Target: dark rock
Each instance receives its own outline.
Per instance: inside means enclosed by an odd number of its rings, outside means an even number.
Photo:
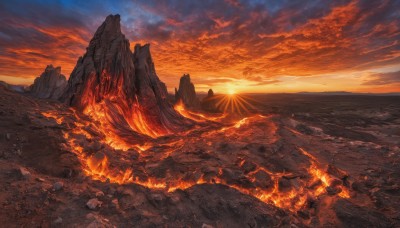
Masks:
[[[348,176],[348,174],[343,171],[340,170],[333,165],[329,163],[327,171],[328,173],[328,174],[332,175],[342,180],[346,179]]]
[[[60,181],[55,183],[54,182],[53,188],[55,191],[59,191],[59,190],[63,189],[64,185],[64,183]]]
[[[241,167],[243,168],[245,174],[249,173],[250,172],[255,170],[256,169],[256,165],[252,162],[248,161],[245,161],[242,165]]]
[[[224,169],[223,168],[221,177],[226,180],[226,183],[230,185],[232,184],[247,188],[254,188],[254,184],[248,179],[244,176],[242,172],[238,170]]]
[[[280,178],[278,182],[278,185],[279,191],[283,191],[284,192],[290,190],[292,187],[291,181],[289,179],[285,178]]]
[[[166,199],[164,195],[157,193],[153,193],[155,194],[151,194],[149,198],[149,201],[154,207],[159,208],[160,208],[166,205]]]
[[[267,189],[273,186],[273,182],[271,176],[267,173],[264,171],[259,171],[254,175],[255,179],[254,183],[256,187],[261,187],[259,188]]]
[[[304,134],[308,135],[312,135],[314,133],[312,129],[307,126],[303,124],[299,124],[294,128],[298,131]]]
[[[64,75],[61,74],[61,67],[53,67],[52,65],[48,65],[45,70],[40,76],[35,79],[33,84],[30,88],[30,93],[34,96],[40,98],[49,99],[53,99],[57,100],[61,97],[67,85],[67,81]]]
[[[334,210],[343,227],[391,227],[391,223],[389,219],[382,214],[371,209],[365,208],[355,205],[350,202],[346,200],[341,199],[336,202],[334,206]]]
[[[342,190],[342,189],[338,187],[328,186],[326,189],[327,193],[330,195],[335,195],[341,192]]]
[[[209,89],[208,94],[207,92],[207,97],[211,97],[214,96],[214,93],[212,89]]]
[[[365,193],[368,192],[368,188],[366,186],[364,182],[356,181],[352,183],[352,189],[356,191],[357,192],[361,193]]]
[[[267,152],[266,151],[266,147],[263,145],[262,145],[258,148],[258,152],[263,153]]]
[[[309,212],[305,210],[300,210],[302,211],[297,211],[297,215],[302,218],[306,220],[310,219],[310,214]]]
[[[175,87],[175,101],[176,103],[181,102],[186,106],[184,107],[195,108],[199,108],[200,106],[200,102],[196,94],[194,85],[191,81],[190,76],[189,74],[184,74],[180,79],[179,87],[178,91]]]
[[[100,201],[96,198],[93,198],[89,200],[86,204],[86,205],[89,209],[94,210],[102,206],[102,202]]]
[[[343,183],[341,180],[337,179],[333,179],[330,183],[330,186],[333,187],[341,186]]]

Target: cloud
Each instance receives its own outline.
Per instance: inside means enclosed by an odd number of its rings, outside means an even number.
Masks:
[[[201,81],[206,76],[237,79],[243,79],[264,85],[277,83],[276,78],[283,75],[306,76],[370,70],[376,68],[400,64],[400,19],[399,14],[400,2],[395,0],[376,1],[358,0],[340,0],[336,1],[314,0],[299,0],[265,1],[251,0],[185,1],[175,0],[117,1],[104,1],[100,4],[92,0],[84,1],[46,1],[42,0],[22,1],[0,2],[0,18],[3,22],[0,26],[0,71],[5,75],[20,77],[32,77],[39,74],[47,64],[61,65],[66,76],[72,71],[78,57],[83,54],[91,36],[107,15],[111,13],[120,13],[122,18],[123,31],[132,43],[151,43],[152,53],[158,74],[171,87],[177,86],[180,76],[185,72],[190,73],[193,79]]]
[[[381,85],[396,84],[400,83],[400,71],[395,71],[397,72],[379,73],[375,73],[370,75],[370,79],[361,84],[365,85]]]

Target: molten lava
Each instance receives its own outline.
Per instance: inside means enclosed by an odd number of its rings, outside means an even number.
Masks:
[[[64,134],[70,150],[76,154],[81,161],[84,173],[96,180],[121,184],[132,183],[141,185],[151,189],[157,189],[172,192],[178,189],[183,190],[199,184],[220,184],[228,186],[248,195],[255,197],[264,202],[295,212],[299,210],[311,199],[327,194],[327,188],[336,188],[339,197],[350,198],[349,190],[342,185],[338,184],[336,179],[328,174],[316,158],[302,148],[298,149],[299,153],[304,154],[309,160],[310,165],[306,169],[309,176],[291,179],[296,174],[287,172],[273,172],[259,164],[255,163],[255,168],[242,176],[243,180],[249,180],[248,184],[235,183],[226,178],[226,170],[224,166],[233,166],[240,169],[244,167],[247,160],[242,159],[234,164],[225,164],[211,178],[205,173],[190,179],[184,176],[174,175],[162,178],[151,175],[151,170],[145,170],[146,176],[142,176],[137,173],[134,167],[129,167],[129,160],[124,167],[113,165],[106,153],[98,152],[93,154],[89,153],[81,143],[79,135],[93,141],[93,131],[98,135],[104,135],[102,142],[114,149],[123,149],[127,151],[120,155],[116,152],[112,155],[123,158],[125,153],[129,154],[132,148],[140,154],[138,160],[146,163],[150,162],[147,155],[153,154],[152,149],[156,144],[149,141],[143,145],[123,143],[114,140],[119,138],[108,129],[109,125],[105,125],[101,121],[109,118],[104,115],[96,114],[98,124],[89,129],[87,127],[90,123],[76,115],[75,127],[71,131]],[[274,135],[278,128],[270,121],[271,116],[256,115],[241,119],[227,127],[220,127],[202,134],[203,139],[211,143],[225,135],[235,139],[243,133],[247,135],[256,130],[256,125],[266,128],[269,133],[262,138],[268,137],[268,143],[274,143],[277,139]],[[172,139],[166,142],[159,142],[158,146],[163,149],[163,156],[160,157],[161,161],[183,153],[186,147],[193,145],[201,145],[203,141],[195,135],[187,134],[184,139]],[[62,124],[64,120],[53,113],[43,113],[44,117],[56,119],[58,124]],[[269,176],[271,184],[260,183],[258,179],[260,175]],[[281,185],[282,181],[290,182],[294,181],[294,185],[288,189],[282,189]],[[186,111],[178,106],[174,107],[181,112]],[[191,174],[201,170],[192,170]]]
[[[221,115],[210,115],[212,114],[206,115],[204,114],[199,112],[191,111],[185,108],[185,106],[181,100],[175,104],[174,108],[178,113],[186,118],[199,122],[213,121],[217,121],[225,118],[229,114],[225,113]]]

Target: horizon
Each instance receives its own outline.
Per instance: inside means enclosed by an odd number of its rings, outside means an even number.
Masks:
[[[343,91],[355,93],[383,94],[400,92],[400,18],[396,9],[400,6],[399,2],[393,1],[380,2],[352,1],[332,2],[328,4],[319,1],[279,2],[267,1],[263,3],[256,1],[218,1],[213,4],[205,2],[187,2],[183,4],[173,1],[159,3],[151,1],[125,2],[114,3],[106,2],[92,9],[90,1],[86,3],[75,1],[15,1],[0,3],[3,23],[0,28],[0,79],[11,84],[31,85],[35,77],[42,73],[47,65],[61,66],[63,75],[68,79],[79,57],[83,55],[96,29],[109,14],[120,14],[122,30],[128,40],[132,49],[136,43],[150,43],[157,74],[171,93],[179,84],[179,78],[186,73],[190,74],[197,92],[206,92],[210,88],[219,93],[227,93],[231,90],[237,93],[288,93],[311,92],[317,93]],[[55,8],[60,9],[60,13],[39,13],[48,12]]]
[[[400,92],[392,91],[394,92],[361,92],[339,91],[317,91],[313,92],[307,91],[300,91],[298,92],[263,92],[247,92],[233,93],[236,95],[270,95],[287,94],[291,95],[292,94],[302,94],[306,95],[310,94],[312,95],[316,94],[329,95],[378,95],[399,96]],[[20,86],[25,88],[31,86],[31,84],[14,84],[6,82],[7,81],[0,80],[0,83],[4,82],[5,83],[12,86]],[[198,95],[206,95],[208,91],[196,91],[197,96]],[[213,90],[215,95],[226,95],[230,93],[224,93],[217,91]],[[167,91],[169,95],[174,95],[175,91],[171,91],[167,86]],[[333,93],[337,93],[338,94],[333,94]]]

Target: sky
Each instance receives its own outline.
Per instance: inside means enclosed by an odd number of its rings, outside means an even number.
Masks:
[[[83,55],[93,34],[109,14],[120,14],[123,32],[130,41],[132,49],[135,43],[150,43],[152,55],[158,76],[166,83],[169,91],[173,91],[174,87],[178,87],[179,79],[184,73],[189,73],[196,87],[196,91],[203,92],[211,88],[216,92],[234,91],[240,93],[255,93],[341,91],[382,93],[387,92],[400,92],[400,1],[396,0],[278,0],[132,0],[112,1],[33,0],[26,1],[15,0],[11,1],[0,1],[0,80],[15,84],[29,85],[50,64],[61,66],[63,74],[68,78],[79,57]]]

